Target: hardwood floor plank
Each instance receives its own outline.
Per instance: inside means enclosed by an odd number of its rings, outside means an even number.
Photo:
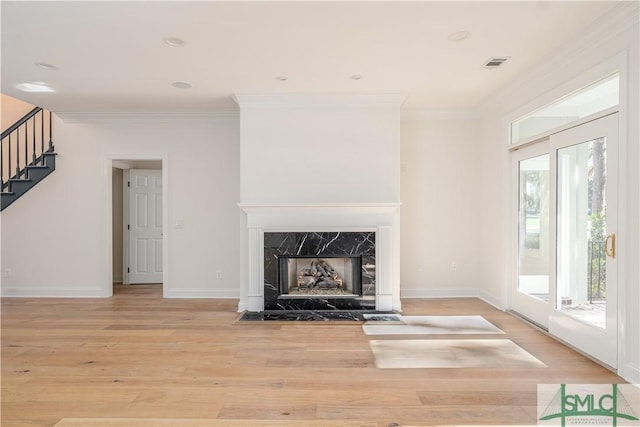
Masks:
[[[352,406],[337,406],[322,406],[318,408],[317,418],[336,419],[357,419],[367,416],[377,420],[382,420],[381,425],[397,424],[403,427],[409,425],[413,426],[470,425],[476,424],[497,425],[535,425],[535,420],[531,420],[524,409],[518,406],[476,406],[472,407],[460,405],[428,406],[420,406],[397,408],[390,410],[381,407],[375,408]]]
[[[256,427],[256,421],[248,419],[247,420],[241,419],[234,420],[222,419],[204,419],[200,420],[186,419],[148,419],[144,420],[133,418],[127,419],[63,419],[53,427],[163,427]],[[360,421],[356,420],[346,421],[336,421],[322,420],[318,421],[310,420],[265,420],[260,422],[260,426],[267,427],[378,427],[380,424],[370,421]]]
[[[445,389],[436,391],[419,391],[418,395],[422,404],[429,406],[440,406],[450,404],[455,401],[457,405],[472,406],[517,406],[529,404],[536,399],[536,387],[528,387],[527,390],[492,391],[484,390],[449,390]]]

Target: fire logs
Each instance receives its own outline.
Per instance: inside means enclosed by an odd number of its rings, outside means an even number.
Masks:
[[[343,279],[339,277],[339,275],[325,260],[311,261],[310,268],[300,270],[298,273],[298,287],[305,288],[311,288],[315,287],[323,289],[334,289],[343,287]]]

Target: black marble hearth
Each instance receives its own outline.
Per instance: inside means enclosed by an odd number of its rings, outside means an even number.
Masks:
[[[238,320],[243,321],[350,321],[365,322],[369,321],[382,322],[401,322],[399,314],[388,312],[372,312],[360,310],[354,311],[337,310],[325,311],[312,311],[276,310],[274,311],[252,312],[247,312]]]
[[[271,310],[311,311],[326,310],[375,310],[375,232],[265,232],[264,237],[264,310]],[[310,295],[302,298],[298,296],[294,298],[285,293],[281,293],[279,281],[280,275],[281,257],[304,257],[306,256],[329,257],[358,257],[361,261],[361,284],[357,288],[359,293],[347,297],[341,296],[320,296]]]

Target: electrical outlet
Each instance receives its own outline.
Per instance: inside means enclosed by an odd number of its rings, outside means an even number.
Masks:
[[[451,269],[452,271],[456,271],[458,269],[458,265],[456,261],[452,261],[451,264]]]
[[[11,278],[12,274],[11,269],[7,268],[3,270],[5,271],[4,272],[3,277],[6,278]]]
[[[217,270],[216,273],[216,279],[221,279],[223,278],[223,274],[222,270]]]

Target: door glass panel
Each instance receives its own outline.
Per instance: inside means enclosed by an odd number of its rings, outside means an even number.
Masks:
[[[557,295],[556,308],[567,314],[602,328],[606,327],[606,257],[604,249],[606,232],[606,197],[605,192],[607,155],[605,137],[593,140],[558,150],[557,166],[558,170],[557,181]]]
[[[547,301],[549,297],[549,172],[550,158],[548,154],[524,160],[519,162],[519,261],[518,290],[531,296]]]

